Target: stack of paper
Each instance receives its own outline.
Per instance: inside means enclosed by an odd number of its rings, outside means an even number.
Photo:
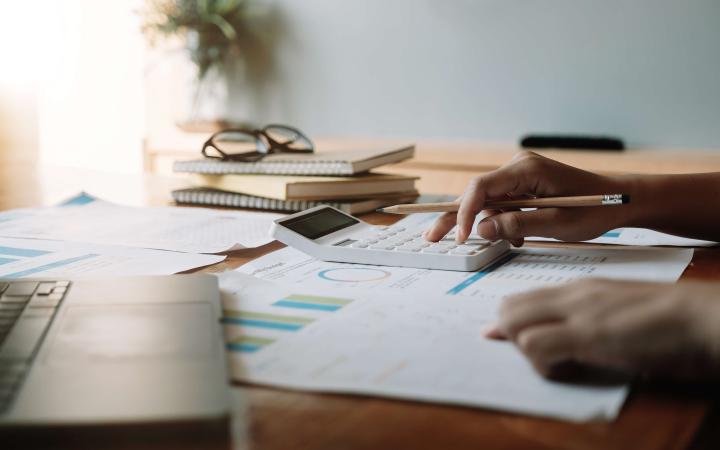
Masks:
[[[106,202],[81,194],[57,207],[12,210],[0,213],[0,277],[8,278],[35,277],[73,277],[172,274],[223,261],[224,256],[201,254],[222,252],[233,249],[263,245],[271,241],[267,231],[272,220],[281,216],[270,214],[231,212],[183,208],[142,208],[122,206]]]
[[[322,262],[293,249],[285,248],[246,264],[237,270],[254,278],[227,272],[220,277],[226,311],[225,324],[235,380],[313,391],[359,393],[498,409],[576,421],[600,419],[609,420],[616,417],[628,391],[627,386],[585,386],[552,382],[540,377],[512,344],[484,339],[481,331],[496,320],[498,305],[509,294],[544,286],[551,286],[586,277],[599,277],[671,282],[677,280],[692,258],[693,249],[624,248],[620,249],[518,249],[496,269],[471,273]]]

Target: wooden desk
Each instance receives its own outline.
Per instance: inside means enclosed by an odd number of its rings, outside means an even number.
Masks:
[[[243,413],[234,418],[233,427],[237,436],[234,447],[256,449],[468,449],[481,448],[514,449],[685,449],[691,444],[707,416],[716,423],[716,416],[708,415],[714,402],[706,393],[683,386],[679,389],[640,384],[634,389],[619,418],[611,423],[572,424],[484,410],[355,396],[310,394],[255,387],[243,387],[246,397]],[[28,206],[48,205],[81,189],[119,201],[125,196],[128,203],[156,205],[166,203],[169,190],[183,183],[177,180],[155,176],[131,177],[84,173],[79,171],[10,164],[0,168],[0,209]],[[702,249],[697,252],[683,279],[720,280],[720,250]],[[237,266],[282,246],[275,243],[255,250],[231,253],[226,261],[206,270],[214,271]],[[453,186],[447,182],[457,176],[452,166],[439,171],[428,166],[425,181],[430,185]],[[719,159],[711,155],[703,166],[707,170],[720,170]],[[391,218],[370,214],[365,220],[382,224]],[[682,158],[676,158],[673,168],[677,171],[681,169]],[[713,448],[712,443],[702,442],[698,448]],[[148,443],[138,448],[157,448]],[[447,192],[457,193],[461,186]]]

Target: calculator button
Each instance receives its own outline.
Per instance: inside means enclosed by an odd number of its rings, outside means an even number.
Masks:
[[[416,246],[408,247],[410,246],[402,246],[396,248],[396,251],[411,252],[412,252],[416,253],[421,251],[421,248]]]
[[[367,248],[369,245],[369,243],[365,242],[356,242],[350,245],[353,248]]]
[[[462,244],[466,245],[483,246],[489,243],[489,241],[481,238],[472,238],[467,240]]]
[[[479,251],[487,247],[488,246],[487,244],[477,245],[469,245],[465,244],[458,247],[460,248],[464,248],[471,249],[475,251]]]
[[[475,250],[471,248],[465,248],[459,247],[461,248],[456,248],[449,251],[450,254],[455,255],[470,255],[475,253]]]
[[[443,247],[427,247],[423,249],[422,248],[422,253],[437,254],[444,254],[448,253],[448,249]]]
[[[391,250],[396,246],[392,245],[388,245],[383,243],[379,243],[369,247],[370,249],[381,250]]]
[[[406,230],[406,228],[401,226],[396,226],[398,227],[391,227],[390,230],[396,232],[402,232]]]

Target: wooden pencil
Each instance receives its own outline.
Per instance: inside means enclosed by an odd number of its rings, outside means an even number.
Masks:
[[[556,208],[577,207],[608,206],[619,205],[629,203],[629,196],[625,194],[604,194],[598,195],[535,198],[527,199],[499,200],[490,201],[485,204],[483,209],[503,209],[526,208]],[[429,203],[407,204],[396,205],[383,208],[376,210],[380,212],[398,214],[429,213],[434,212],[457,212],[460,205],[460,202],[444,202],[442,203]]]

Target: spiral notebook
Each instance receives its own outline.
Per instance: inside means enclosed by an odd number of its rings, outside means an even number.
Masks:
[[[176,161],[172,167],[175,172],[211,174],[263,174],[286,175],[351,175],[368,171],[374,168],[411,158],[414,154],[414,144],[394,149],[369,149],[345,151],[320,151],[310,154],[272,154],[257,162],[247,162],[223,161],[209,158],[184,161]]]
[[[333,201],[287,200],[282,200],[266,198],[208,188],[186,188],[172,191],[172,197],[176,203],[183,204],[269,210],[288,212],[295,212],[321,205],[329,205],[349,214],[358,214],[375,211],[376,209],[397,204],[413,202],[418,196],[418,191],[380,195],[370,199],[360,199]]]

